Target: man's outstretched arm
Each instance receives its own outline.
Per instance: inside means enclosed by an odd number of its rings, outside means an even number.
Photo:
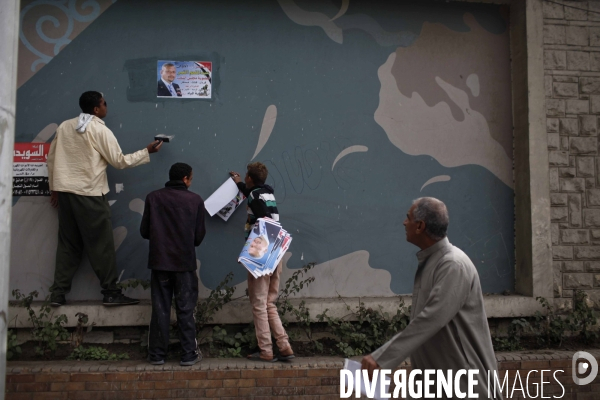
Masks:
[[[123,154],[119,144],[116,138],[110,129],[103,127],[101,134],[95,135],[93,143],[94,147],[110,165],[118,169],[123,169],[142,165],[150,162],[149,154],[158,152],[162,146],[162,141],[155,141],[149,144],[143,149],[130,154]]]

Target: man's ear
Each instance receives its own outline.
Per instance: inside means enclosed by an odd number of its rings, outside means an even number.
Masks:
[[[417,229],[417,233],[421,233],[425,231],[425,227],[426,227],[425,223],[422,221],[417,221],[418,225]]]

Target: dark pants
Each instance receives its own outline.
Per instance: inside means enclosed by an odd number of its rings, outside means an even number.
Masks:
[[[103,294],[114,294],[122,292],[117,285],[118,274],[116,268],[116,259],[110,209],[105,196],[84,196],[63,192],[58,192],[58,209],[59,229],[55,271],[53,284],[49,289],[53,296],[66,294],[70,292],[73,278],[80,264],[84,250],[94,271],[100,280]]]
[[[152,312],[148,342],[149,346],[149,358],[153,361],[165,360],[167,355],[167,349],[169,342],[169,333],[171,306],[173,295],[175,296],[176,311],[180,342],[182,348],[181,361],[192,361],[198,356],[197,348],[194,310],[198,300],[198,278],[195,271],[179,272],[152,270],[151,277],[151,290]]]

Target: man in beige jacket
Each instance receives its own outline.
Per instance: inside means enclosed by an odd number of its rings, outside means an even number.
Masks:
[[[107,114],[107,104],[101,92],[90,91],[82,94],[78,102],[83,113],[78,117],[63,122],[58,128],[48,156],[48,171],[52,205],[58,208],[59,232],[54,279],[54,283],[50,288],[52,306],[60,306],[66,303],[65,294],[70,292],[72,280],[80,264],[84,250],[94,271],[100,280],[103,296],[103,304],[108,306],[138,304],[139,300],[129,298],[123,295],[117,284],[118,278],[110,209],[105,195],[109,192],[106,170],[108,163],[116,168],[121,169],[142,165],[150,162],[149,153],[158,152],[163,142],[158,141],[150,143],[147,147],[134,153],[124,155],[112,131],[106,127],[102,120]]]

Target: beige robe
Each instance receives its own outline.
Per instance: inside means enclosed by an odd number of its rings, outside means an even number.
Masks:
[[[467,255],[444,238],[432,246],[417,253],[419,264],[415,277],[412,301],[411,320],[408,327],[371,354],[382,369],[394,369],[410,355],[412,369],[431,369],[452,370],[454,374],[459,369],[479,369],[478,380],[475,393],[479,393],[479,399],[488,399],[487,391],[488,371],[497,373],[497,362],[491,340],[479,277],[475,267]],[[467,379],[463,376],[461,387],[466,390]],[[498,394],[497,399],[503,398]]]

